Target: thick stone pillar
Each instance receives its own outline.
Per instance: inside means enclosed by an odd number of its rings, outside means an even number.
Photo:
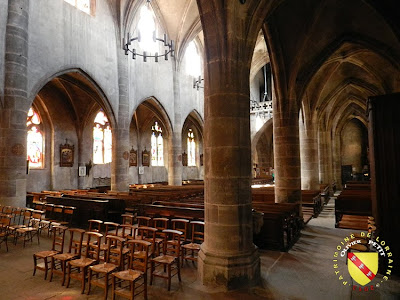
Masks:
[[[319,168],[319,182],[322,184],[329,184],[331,183],[328,178],[328,166],[327,143],[327,132],[323,129],[320,128],[318,132],[318,146]]]
[[[301,170],[301,188],[305,190],[319,190],[319,183],[318,150],[318,146],[317,133],[315,128],[312,123],[306,121],[307,123],[300,122],[300,148]]]
[[[183,170],[182,161],[182,143],[181,132],[173,132],[170,140],[169,151],[169,158],[168,181],[168,185],[176,185],[178,186],[182,185],[182,168]]]
[[[232,289],[257,283],[260,277],[260,265],[259,256],[252,238],[251,161],[249,87],[250,62],[258,30],[247,32],[249,19],[245,7],[238,1],[197,0],[203,28],[206,48],[205,83],[205,115],[204,138],[205,182],[205,239],[199,254],[198,264],[199,276],[204,284],[216,284]],[[215,20],[224,20],[224,22],[215,22]]]
[[[113,191],[128,191],[129,189],[128,175],[129,167],[129,152],[130,148],[129,143],[129,130],[130,126],[129,111],[129,83],[128,64],[127,57],[122,49],[117,47],[118,65],[118,70],[119,78],[118,76],[119,90],[119,107],[116,128],[113,132],[113,159],[112,164],[111,187]]]
[[[290,102],[294,102],[296,100],[290,100],[286,106],[287,108],[285,112],[281,112],[278,108],[278,100],[273,102],[274,117],[273,118],[274,152],[275,188],[275,202],[279,203],[286,202],[295,203],[301,201],[300,155],[299,138],[299,122],[298,111],[294,107],[290,109],[291,106],[295,106],[293,103],[289,105]]]
[[[8,15],[6,28],[5,47],[5,57],[4,98],[4,105],[1,111],[0,154],[0,203],[4,205],[21,206],[26,206],[26,154],[27,136],[26,123],[27,113],[29,106],[27,95],[27,70],[28,48],[28,26],[29,0],[8,0]]]

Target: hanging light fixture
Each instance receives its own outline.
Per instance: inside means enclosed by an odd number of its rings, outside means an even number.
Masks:
[[[202,86],[200,86],[202,81],[204,81],[204,79],[199,76],[198,79],[194,78],[193,81],[193,88],[196,88],[198,90],[201,88],[205,88]]]
[[[136,56],[140,56],[143,57],[143,61],[146,62],[148,58],[154,58],[157,63],[158,59],[162,57],[167,61],[169,56],[174,57],[175,48],[173,40],[168,41],[167,35],[165,33],[161,39],[156,36],[156,30],[154,29],[153,33],[152,38],[148,36],[142,36],[139,28],[136,37],[132,37],[130,33],[128,32],[126,40],[123,38],[123,48],[125,52],[125,55],[132,54],[132,59],[136,59]],[[141,52],[137,51],[133,44],[136,40],[139,43],[146,39],[151,40],[155,43],[159,42],[164,44],[165,50],[164,48],[164,53],[160,53],[156,52],[153,54],[150,52],[145,51]],[[146,0],[148,7],[150,7],[150,0]]]

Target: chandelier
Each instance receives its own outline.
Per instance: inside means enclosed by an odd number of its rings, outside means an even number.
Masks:
[[[158,59],[162,57],[167,61],[169,56],[174,57],[175,48],[173,40],[169,41],[165,33],[162,38],[156,37],[156,32],[154,29],[152,36],[152,41],[155,43],[159,42],[163,44],[165,48],[163,53],[155,52],[153,55],[151,52],[145,51],[140,52],[135,49],[134,44],[137,41],[139,44],[145,38],[149,39],[151,37],[145,36],[147,37],[142,37],[139,29],[136,36],[133,36],[128,32],[126,40],[123,37],[123,48],[125,52],[125,55],[132,54],[132,59],[136,59],[136,56],[139,56],[143,57],[143,61],[146,62],[148,58],[154,58],[155,62],[158,62]],[[146,0],[149,7],[150,5],[150,0]]]

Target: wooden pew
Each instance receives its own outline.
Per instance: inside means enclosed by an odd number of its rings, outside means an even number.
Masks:
[[[371,194],[370,190],[347,190],[345,189],[337,198],[335,202],[335,227],[339,227],[339,223],[344,215],[371,216],[372,212]]]
[[[46,202],[60,205],[77,207],[73,219],[74,221],[79,227],[86,228],[88,223],[86,222],[90,219],[108,220],[109,200],[104,199],[100,200],[89,199],[74,197],[46,196]]]

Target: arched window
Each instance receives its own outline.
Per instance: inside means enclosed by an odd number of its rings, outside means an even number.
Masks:
[[[157,36],[156,31],[156,26],[154,14],[151,10],[150,5],[143,5],[140,11],[140,18],[138,24],[138,30],[140,38],[139,44],[143,51],[145,51],[149,54],[154,54],[155,52],[159,52],[159,46],[157,42],[152,37]]]
[[[107,118],[103,111],[100,111],[96,116],[94,121],[93,136],[93,163],[98,164],[103,164],[108,163],[112,161],[112,135],[110,126]]]
[[[27,121],[27,160],[29,160],[29,168],[43,168],[43,136],[42,125],[40,117],[38,113],[31,107],[28,112]]]
[[[192,129],[189,129],[188,132],[187,144],[188,158],[188,166],[196,166],[196,146],[194,134]]]
[[[162,129],[158,124],[156,121],[152,127],[151,144],[151,154],[152,166],[164,166],[163,148],[163,144]]]
[[[186,50],[185,55],[186,73],[195,77],[197,77],[201,75],[201,60],[196,46],[194,42],[192,40],[188,45]]]

